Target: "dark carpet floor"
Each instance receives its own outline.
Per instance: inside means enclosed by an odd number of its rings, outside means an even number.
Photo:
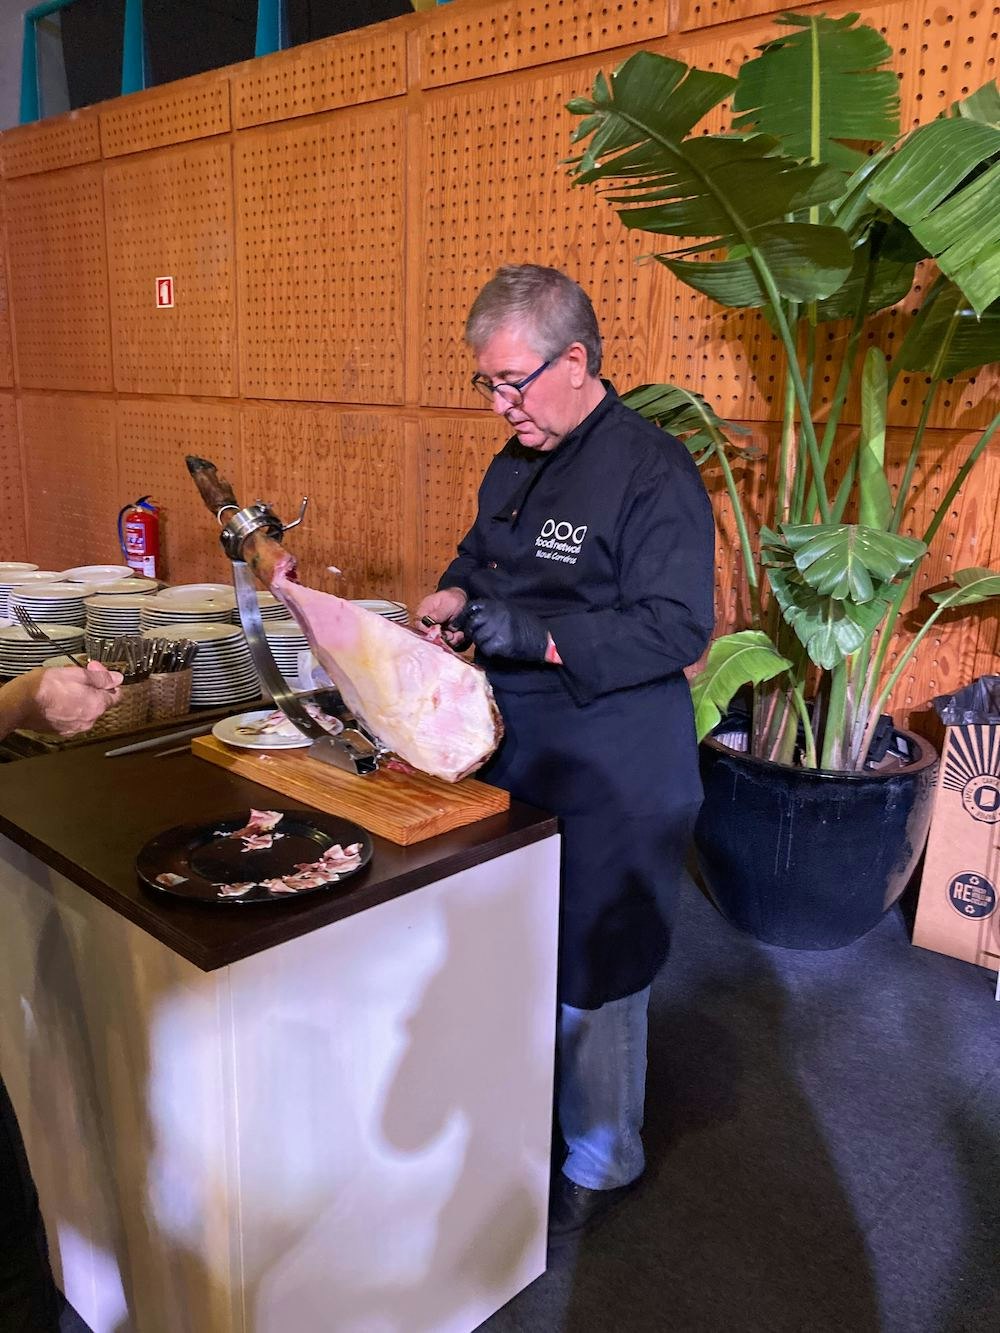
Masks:
[[[1000,1006],[993,1001],[994,974],[911,946],[905,916],[898,907],[860,943],[832,953],[801,953],[770,948],[734,931],[689,884],[670,961],[653,986],[646,1137],[649,1166],[643,1187],[583,1241],[551,1254],[548,1272],[481,1327],[488,1333],[966,1333],[1000,1332]]]

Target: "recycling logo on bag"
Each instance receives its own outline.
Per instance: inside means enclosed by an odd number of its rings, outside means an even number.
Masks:
[[[980,874],[971,872],[963,872],[953,877],[948,886],[948,899],[952,907],[962,916],[968,919],[980,919],[988,917],[995,911],[997,904],[997,896],[994,887],[986,877]]]

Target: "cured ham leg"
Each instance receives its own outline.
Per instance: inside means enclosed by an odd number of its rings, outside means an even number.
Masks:
[[[351,602],[301,585],[297,580],[294,558],[274,539],[259,531],[244,541],[243,556],[259,580],[288,607],[349,709],[383,745],[416,769],[453,782],[475,771],[490,757],[502,737],[502,724],[486,674],[438,641],[432,641]],[[238,505],[229,484],[219,479],[213,465],[204,459],[188,458],[188,467],[208,507],[216,514],[226,505]]]

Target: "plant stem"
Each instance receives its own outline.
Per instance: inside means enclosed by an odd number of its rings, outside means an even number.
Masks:
[[[751,602],[751,615],[753,627],[758,629],[762,627],[763,617],[759,584],[746,520],[730,464],[721,441],[717,441],[715,452],[722,470],[727,490],[733,509]]]
[[[899,531],[908,498],[917,460],[920,454],[929,415],[941,381],[936,378],[932,383],[924,399],[920,417],[915,432],[903,476],[900,482],[896,500],[889,522],[889,531],[895,533]]]
[[[796,345],[781,302],[777,287],[769,270],[761,263],[751,247],[749,258],[771,303],[775,321],[784,347],[789,375],[792,381],[799,410],[800,425],[805,441],[807,453],[812,467],[821,522],[829,522],[829,504],[807,390],[798,361]]]
[[[821,765],[825,769],[835,769],[842,766],[843,760],[845,713],[847,691],[848,659],[844,659],[831,669],[829,674],[830,686],[823,737]]]
[[[794,387],[789,376],[784,385],[784,402],[775,511],[775,519],[778,527],[789,520],[796,521],[793,517],[794,496],[792,483],[797,481],[799,469],[792,466],[793,448],[795,437],[795,404]]]
[[[922,538],[925,544],[929,546],[954,499],[975,464],[1000,426],[1000,413],[997,413],[986,428],[966,459],[933,516]],[[867,688],[869,693],[880,678],[899,612],[916,574],[919,565],[915,565],[897,587],[881,629],[879,643],[874,662],[868,674]]]
[[[873,240],[869,248],[869,257],[860,295],[859,303],[841,362],[821,445],[820,454],[825,475],[833,447],[837,429],[847,398],[850,384],[855,372],[858,349],[867,313],[867,305],[874,279],[878,257],[881,247]],[[839,496],[836,505],[842,515],[850,488],[849,482],[842,501]],[[852,483],[854,473],[851,467],[848,472]],[[851,461],[856,467],[856,453]],[[845,489],[842,482],[841,493]]]
[[[862,769],[880,716],[885,704],[902,673],[914,655],[919,645],[947,606],[942,604],[938,606],[919,629],[903,653],[872,706],[869,714],[856,764],[857,772]]]
[[[801,685],[793,685],[791,694],[803,726],[805,746],[805,761],[804,766],[813,769],[817,769],[817,756],[811,722],[805,702]]]

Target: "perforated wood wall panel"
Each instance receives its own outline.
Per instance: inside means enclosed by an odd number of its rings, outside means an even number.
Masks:
[[[900,75],[901,124],[905,126],[930,120],[953,101],[996,77],[998,67],[997,6],[971,5],[968,15],[954,14],[932,0],[899,1],[866,9],[862,19],[881,31],[898,55],[894,64]],[[704,335],[706,323],[720,336],[705,340],[705,385],[699,388],[725,415],[764,419],[780,417],[782,382],[774,374],[781,361],[779,342],[762,317],[752,312],[720,312],[712,303],[690,291],[667,271],[658,267],[653,309],[662,328],[664,314],[687,343]],[[781,32],[770,13],[758,22],[675,37],[664,49],[685,62],[735,75],[743,61],[753,57],[758,46]],[[940,395],[930,419],[932,425],[950,427],[959,413],[963,425],[985,424],[992,417],[997,390],[994,376],[964,376]],[[866,338],[889,354],[902,341],[912,309],[920,302],[920,281],[911,297],[873,322]],[[840,323],[820,327],[817,415],[825,414],[835,378],[823,369],[823,364],[836,364],[848,329]],[[652,378],[690,383],[690,361],[678,361],[678,339],[664,337],[649,368]],[[906,374],[900,378],[893,400],[893,420],[900,425],[918,423],[922,399],[921,385]],[[726,104],[706,119],[705,127],[714,131],[728,127],[730,107]],[[857,423],[860,409],[856,396],[848,402],[842,420]],[[833,15],[850,11],[847,5],[804,7]],[[774,11],[769,4],[747,12]],[[656,248],[656,238],[647,237],[648,248]],[[723,6],[727,14],[741,5]]]
[[[597,66],[588,71],[553,77],[510,80],[427,98],[423,136],[426,155],[426,186],[423,196],[424,259],[421,266],[418,334],[422,343],[418,390],[424,406],[474,406],[478,400],[467,383],[474,367],[462,340],[465,317],[478,290],[501,264],[531,261],[562,267],[591,293],[600,314],[605,342],[604,373],[628,383],[640,382],[652,338],[661,336],[642,316],[649,299],[652,271],[635,263],[643,245],[636,236],[628,236],[612,210],[570,186],[559,160],[568,154],[567,118],[561,109],[572,93],[589,86]]]
[[[8,245],[19,384],[24,387],[96,390],[111,389],[111,354],[104,221],[100,168],[89,166],[10,182],[6,186]]]
[[[192,454],[211,459],[235,487],[237,495],[244,495],[244,480],[239,445],[238,409],[232,405],[185,402],[123,401],[117,405],[120,506],[150,493],[161,507],[161,551],[164,557],[162,577],[173,583],[202,580],[230,581],[231,567],[218,542],[218,527],[202,502],[185,466],[185,455]]]
[[[391,22],[374,25],[360,34],[345,34],[329,40],[296,47],[264,60],[254,60],[234,69],[232,79],[233,122],[239,128],[287,119],[402,94],[406,88],[406,23]]]
[[[345,412],[334,408],[246,407],[243,412],[243,444],[248,498],[269,500],[287,523],[297,516],[302,496],[308,492],[310,502],[305,523],[287,538],[299,563],[303,581],[345,597],[402,597],[404,592],[404,549],[407,527],[405,500],[406,452],[402,419],[374,412]],[[330,564],[343,571],[339,578],[328,573]]]
[[[24,495],[16,404],[12,393],[0,393],[0,561],[28,559],[24,507]]]
[[[433,590],[444,570],[454,557],[457,543],[470,527],[476,515],[478,488],[489,462],[502,447],[506,437],[503,423],[488,413],[473,416],[434,416],[421,422],[417,502],[418,512],[423,515],[423,540],[417,583],[420,597]]]
[[[5,227],[3,221],[3,197],[0,193],[0,387],[11,387],[14,383],[14,370],[11,319],[9,304],[6,260]]]
[[[241,311],[241,386],[245,396],[373,403],[403,402],[403,112],[390,107],[338,113],[317,122],[240,133],[236,144],[237,256]]]
[[[426,87],[439,87],[636,43],[645,43],[663,36],[669,29],[670,4],[665,0],[613,0],[582,5],[558,0],[522,0],[521,4],[473,3],[445,6],[427,22],[420,35],[420,77]]]
[[[7,178],[48,171],[98,160],[101,154],[97,115],[94,111],[84,110],[50,120],[14,128],[4,133],[0,145],[0,161],[3,175]]]
[[[605,336],[605,373],[620,386],[670,379],[703,392],[725,417],[748,424],[758,458],[735,466],[755,528],[774,480],[782,388],[776,340],[752,313],[719,310],[637,256],[658,247],[655,238],[624,233],[611,207],[591,188],[571,189],[563,165],[575,123],[564,104],[640,45],[730,73],[776,31],[774,0],[639,0],[583,5],[563,0],[465,0],[0,136],[8,208],[14,394],[0,308],[0,438],[18,397],[26,403],[26,433],[0,454],[0,483],[16,514],[22,451],[41,481],[54,472],[72,483],[74,531],[107,542],[110,510],[150,490],[163,502],[167,573],[174,580],[229,577],[215,530],[182,466],[187,451],[213,458],[246,498],[269,498],[291,517],[303,491],[314,497],[310,518],[291,540],[306,577],[344,593],[403,596],[411,605],[434,584],[474,513],[477,484],[504,431],[466,387],[473,366],[461,332],[473,295],[500,263],[532,260],[564,267],[592,293]],[[932,0],[885,0],[863,12],[895,48],[905,125],[926,120],[997,73],[999,0],[948,8]],[[921,530],[973,435],[1000,402],[998,376],[964,377],[943,390],[933,415],[913,530]],[[900,710],[920,709],[933,694],[996,667],[998,616],[978,609],[939,628],[895,694]],[[932,586],[962,565],[1000,563],[995,513],[1000,474],[997,443],[946,520],[920,586]],[[720,631],[748,623],[732,516],[717,479],[708,479],[720,524],[716,595]],[[29,554],[54,564],[115,554],[106,547],[60,555],[66,496],[32,488],[33,525],[50,549]],[[899,470],[918,411],[921,385],[903,375],[892,399],[891,457]],[[819,336],[818,416],[826,412],[840,327]],[[881,318],[871,337],[891,356],[909,320],[913,298]],[[176,309],[156,311],[152,281],[174,276]],[[116,476],[100,464],[110,413],[118,444]],[[859,407],[851,402],[834,456],[837,467]],[[809,11],[846,14],[849,4],[815,1]],[[335,586],[322,573],[331,561],[346,571]],[[726,124],[724,106],[702,128]]]
[[[233,213],[230,145],[224,140],[160,152],[111,164],[106,171],[108,246],[112,306],[115,384],[122,391],[228,396],[236,393],[236,329],[233,252]],[[164,275],[174,277],[174,308],[156,307],[156,280]]]
[[[224,73],[214,72],[168,85],[164,88],[129,96],[104,104],[99,114],[101,142],[104,156],[111,157],[223,133],[231,129],[228,79]]]
[[[84,563],[120,562],[115,520],[121,503],[117,464],[114,404],[108,400],[85,395],[27,393],[22,397],[20,407],[27,490],[28,542],[32,560],[43,568],[60,570]]]

